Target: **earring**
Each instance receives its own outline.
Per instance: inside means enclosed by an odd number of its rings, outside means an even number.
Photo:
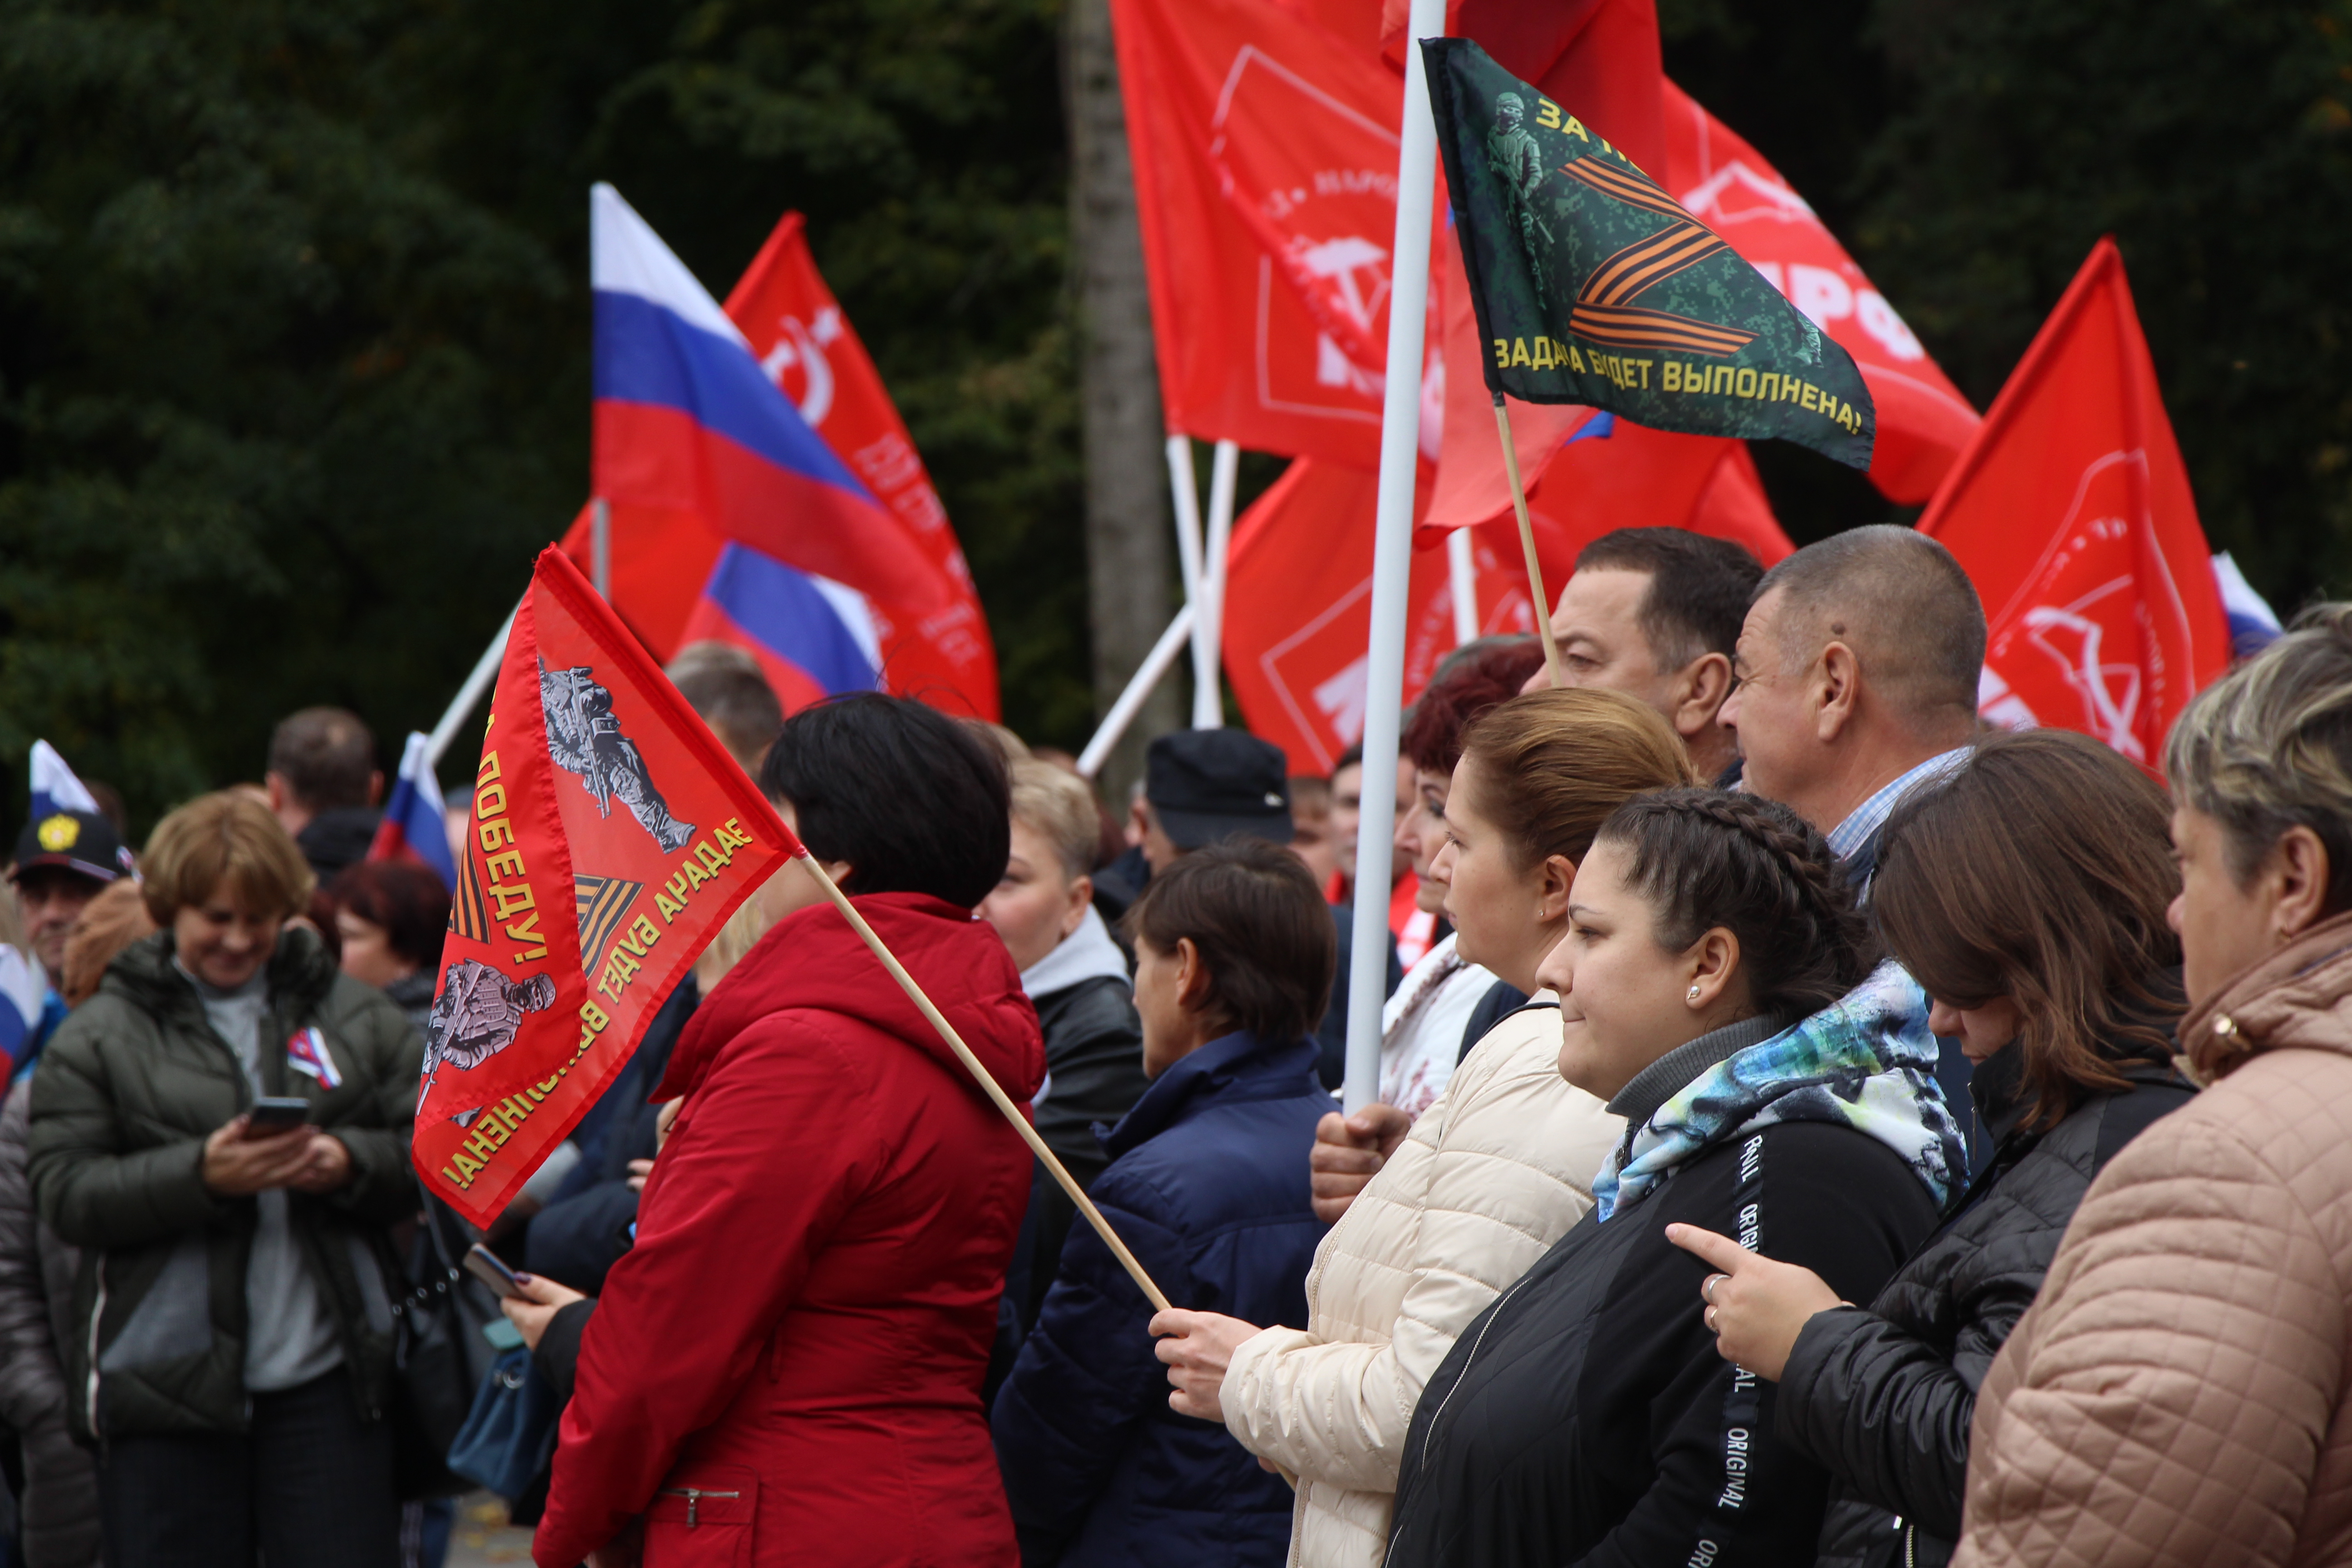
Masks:
[[[1687,1000],[1694,1002],[1699,1000],[1701,989],[1698,985],[1693,984],[1687,992]]]

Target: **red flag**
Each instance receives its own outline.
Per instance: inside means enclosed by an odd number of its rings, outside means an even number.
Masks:
[[[726,313],[742,330],[767,373],[796,404],[803,417],[888,507],[908,522],[926,554],[954,586],[949,604],[921,613],[867,595],[882,653],[885,679],[891,689],[929,700],[944,687],[981,717],[994,721],[1000,713],[996,665],[987,624],[963,553],[935,489],[878,373],[814,262],[801,214],[788,211],[725,301]]]
[[[1377,465],[1394,221],[1401,86],[1365,46],[1351,47],[1297,12],[1260,0],[1113,0],[1112,12],[1134,166],[1165,420],[1168,429],[1266,451],[1318,456],[1368,468]]]
[[[2013,726],[2045,724],[2086,731],[2153,772],[2169,727],[2196,690],[2227,668],[2231,641],[2207,547],[2116,247],[2103,237],[2054,309],[1917,526],[1949,547],[1973,580],[1989,616],[1989,641],[1982,702],[1988,720]]]
[[[1760,154],[1668,80],[1662,85],[1667,115],[1666,188],[1853,356],[1872,393],[1878,425],[1869,476],[1888,499],[1909,504],[1926,500],[1975,432],[1979,416],[1929,357],[1906,324],[1800,196]]]
[[[1377,477],[1370,471],[1299,458],[1235,525],[1224,618],[1223,665],[1251,731],[1283,747],[1294,773],[1327,774],[1339,755],[1361,737],[1366,700],[1370,579]],[[1576,441],[1553,464],[1553,480],[1530,500],[1530,521],[1549,589],[1558,592],[1585,543],[1618,526],[1668,522],[1740,542],[1770,564],[1793,549],[1774,520],[1743,443],[1653,432],[1620,422],[1610,438]],[[1477,621],[1480,634],[1534,632],[1535,620],[1514,519],[1507,515],[1470,530]],[[1444,548],[1413,553],[1408,611],[1403,700],[1412,701],[1456,642],[1449,562]],[[1443,542],[1443,532],[1423,529],[1423,537]]]
[[[413,1159],[427,1184],[477,1225],[494,1217],[626,1064],[660,1003],[725,920],[797,847],[796,840],[578,571],[554,548],[543,552],[512,629],[493,700],[429,1028]]]
[[[919,613],[868,595],[866,601],[878,634],[886,681],[893,689],[993,720],[1001,711],[992,642],[963,554],[907,430],[863,345],[815,268],[800,214],[786,213],[731,292],[724,307],[767,372],[825,442],[911,530],[950,588],[943,605]],[[726,541],[696,513],[614,505],[611,510],[612,601],[634,633],[661,659],[674,655]],[[584,506],[561,542],[565,553],[585,571],[591,563],[589,512]]]
[[[1667,155],[1663,101],[1661,52],[1654,0],[1448,0],[1446,32],[1478,43],[1496,63],[1568,109],[1654,177],[1664,168]],[[1384,0],[1381,23],[1384,55],[1402,71],[1410,0]]]

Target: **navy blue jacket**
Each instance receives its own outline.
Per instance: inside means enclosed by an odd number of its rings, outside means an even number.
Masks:
[[[1177,1415],[1168,1406],[1169,1384],[1146,1328],[1153,1310],[1091,1227],[1074,1225],[1037,1322],[993,1406],[993,1435],[1025,1568],[1279,1568],[1286,1554],[1293,1498],[1286,1482],[1258,1466],[1221,1425]],[[1310,1208],[1308,1160],[1317,1122],[1334,1104],[1316,1080],[1317,1046],[1307,1039],[1268,1045],[1245,1033],[1221,1037],[1169,1068],[1104,1140],[1112,1160],[1089,1194],[1174,1305],[1234,1316],[1260,1325],[1306,1325],[1305,1279],[1324,1228]]]

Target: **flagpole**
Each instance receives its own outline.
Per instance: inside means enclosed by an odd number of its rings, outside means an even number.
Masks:
[[[794,857],[816,879],[828,898],[972,1077],[1091,1225],[1157,1310],[1171,1310],[1171,1304],[1081,1187],[1035,1131],[1027,1113],[1013,1101],[814,857],[803,845]]]
[[[1477,637],[1479,623],[1476,597],[1476,570],[1469,530],[1456,527],[1446,535],[1451,597],[1457,647],[1465,646]]]
[[[1214,445],[1209,516],[1202,578],[1202,587],[1196,621],[1196,647],[1208,650],[1196,669],[1193,728],[1219,728],[1224,723],[1222,688],[1222,626],[1237,472],[1238,447],[1232,440],[1220,440]]]
[[[1504,395],[1496,392],[1494,401],[1504,462],[1512,495],[1534,610],[1549,684],[1556,689],[1564,685],[1564,673],[1551,625],[1551,602],[1545,588]]]
[[[1383,403],[1367,671],[1366,726],[1361,745],[1367,797],[1385,798],[1396,773],[1408,605],[1436,148],[1433,117],[1418,41],[1445,31],[1445,0],[1412,0],[1408,30]],[[1378,871],[1391,864],[1391,821],[1387,811],[1365,811],[1359,823],[1358,880],[1350,936],[1351,964],[1343,1106],[1351,1111],[1377,1098],[1385,986],[1388,894]]]
[[[609,502],[599,495],[591,500],[591,580],[599,595],[609,603],[611,599],[611,547]]]
[[[1182,585],[1187,607],[1193,611],[1192,651],[1195,684],[1194,725],[1198,728],[1201,708],[1198,692],[1214,679],[1213,655],[1200,635],[1204,578],[1202,531],[1197,480],[1192,463],[1191,437],[1181,435],[1168,436],[1165,449],[1169,469]]]
[[[1139,708],[1184,648],[1192,628],[1195,611],[1189,604],[1180,609],[1128,683],[1083,750],[1076,763],[1076,772],[1090,781],[1096,777],[1112,748],[1123,735]]]
[[[520,605],[509,614],[429,736],[427,763],[437,771],[439,762],[453,742],[461,725],[496,678]]]

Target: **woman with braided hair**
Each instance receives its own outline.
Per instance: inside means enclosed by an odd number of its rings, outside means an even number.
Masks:
[[[1594,1181],[1595,1207],[1465,1331],[1423,1393],[1405,1447],[1388,1562],[1395,1568],[1779,1563],[1811,1560],[1821,1526],[1828,1474],[1774,1435],[1771,1386],[1717,1356],[1712,1333],[1687,1304],[1708,1268],[1665,1237],[1668,1224],[1694,1225],[1737,1237],[1748,1249],[1811,1269],[1848,1300],[1871,1298],[1932,1226],[1963,1163],[1958,1133],[1933,1079],[1937,1047],[1918,1023],[1915,987],[1892,963],[1872,970],[1863,921],[1825,841],[1786,808],[1748,796],[1681,787],[1637,796],[1612,815],[1576,870],[1565,934],[1538,972],[1560,1000],[1560,1075],[1625,1119],[1626,1130]]]

